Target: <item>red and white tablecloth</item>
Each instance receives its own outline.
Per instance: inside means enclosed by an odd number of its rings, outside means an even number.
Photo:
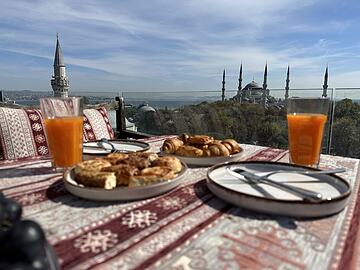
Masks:
[[[208,189],[205,182],[207,168],[190,168],[183,184],[169,193],[150,199],[132,202],[99,202],[83,200],[70,194],[65,190],[61,175],[52,171],[50,160],[37,158],[18,161],[7,161],[0,163],[0,190],[22,204],[24,209],[24,218],[36,220],[45,229],[47,237],[57,253],[62,269],[171,269],[175,270],[204,269],[360,269],[360,258],[359,253],[360,243],[359,230],[360,214],[359,189],[359,160],[332,156],[322,156],[321,167],[344,167],[348,169],[342,176],[351,183],[353,189],[352,198],[348,206],[339,214],[325,218],[309,220],[270,216],[248,211],[231,205],[214,196]],[[259,160],[288,161],[287,151],[249,145],[242,145],[245,151],[244,160]],[[153,151],[158,151],[165,137],[149,138]]]

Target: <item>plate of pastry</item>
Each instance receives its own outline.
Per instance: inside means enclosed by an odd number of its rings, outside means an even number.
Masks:
[[[72,194],[82,198],[101,201],[128,200],[135,200],[148,198],[162,194],[178,186],[182,181],[187,169],[187,165],[175,157],[170,156],[160,157],[156,153],[148,152],[140,152],[138,153],[112,153],[102,158],[90,160],[86,160],[78,164],[64,173],[64,180],[66,189]]]
[[[191,136],[184,134],[175,138],[166,139],[161,148],[162,154],[167,156],[168,155],[174,156],[186,163],[187,165],[204,166],[210,166],[219,163],[234,161],[238,161],[243,155],[243,150],[238,142],[233,139],[217,140],[213,137],[206,135],[195,135]]]
[[[115,152],[127,153],[138,152],[142,152],[146,151],[150,149],[150,145],[144,142],[135,140],[108,140],[104,139],[102,140],[92,141],[83,143],[83,155],[84,159],[90,159],[105,156],[110,153]]]

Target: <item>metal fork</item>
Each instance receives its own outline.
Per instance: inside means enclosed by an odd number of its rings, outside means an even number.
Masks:
[[[106,144],[107,144],[111,146],[111,153],[113,153],[117,151],[113,143],[112,143],[108,140],[105,138],[101,138],[100,141],[97,142],[97,145],[101,147],[105,150],[110,150],[103,145]]]
[[[243,177],[247,179],[250,183],[256,184],[261,183],[267,184],[290,193],[299,197],[306,201],[314,202],[318,202],[322,200],[322,194],[302,188],[289,185],[269,179],[266,174],[265,176],[260,176],[250,172],[242,170],[243,169],[237,168],[236,167],[236,172],[230,168],[226,167],[227,171],[232,175],[238,178],[242,179]]]
[[[97,142],[98,146],[99,146],[105,150],[110,150],[103,145],[106,144],[107,144],[111,146],[111,153],[133,153],[137,151],[127,150],[116,149],[115,145],[107,139],[105,138],[101,138],[103,139],[99,139],[101,140]]]
[[[329,174],[342,173],[346,171],[346,169],[344,168],[334,168],[336,169],[321,170],[317,171],[309,170],[276,170],[268,172],[264,176],[268,177],[274,174],[281,173],[294,173],[306,175],[312,175]],[[249,172],[245,169],[241,169],[241,170]]]

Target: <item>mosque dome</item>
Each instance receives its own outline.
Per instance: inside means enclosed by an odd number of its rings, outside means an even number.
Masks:
[[[258,85],[255,81],[253,81],[249,83],[243,88],[243,90],[258,89],[262,89],[262,87]]]
[[[143,113],[152,112],[156,112],[156,110],[152,107],[147,104],[143,104],[138,107],[139,112]]]

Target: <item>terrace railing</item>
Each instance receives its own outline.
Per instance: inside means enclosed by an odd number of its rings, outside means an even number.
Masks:
[[[256,144],[282,148],[287,148],[286,104],[284,100],[285,89],[270,89],[270,95],[276,99],[277,103],[265,109],[260,104],[239,104],[230,99],[237,94],[237,90],[225,90],[226,102],[222,105],[221,98],[221,91],[178,91],[144,92],[70,92],[74,96],[84,96],[87,104],[102,104],[107,106],[113,127],[155,135],[165,134],[198,133],[211,134],[218,138],[233,137],[243,143]],[[323,153],[327,153],[360,158],[360,88],[329,88],[326,95],[331,99],[332,105],[326,127],[323,145]],[[312,88],[310,89],[290,89],[289,96],[308,97],[321,97],[323,93],[323,88]],[[123,113],[127,117],[121,122],[115,120],[118,107],[112,105],[116,97],[123,97]],[[5,91],[3,96],[12,99],[11,91]],[[24,96],[24,100],[14,100],[18,103],[26,104],[28,97]],[[41,92],[42,96],[51,96],[53,92]],[[33,102],[36,106],[37,97],[32,96]]]

